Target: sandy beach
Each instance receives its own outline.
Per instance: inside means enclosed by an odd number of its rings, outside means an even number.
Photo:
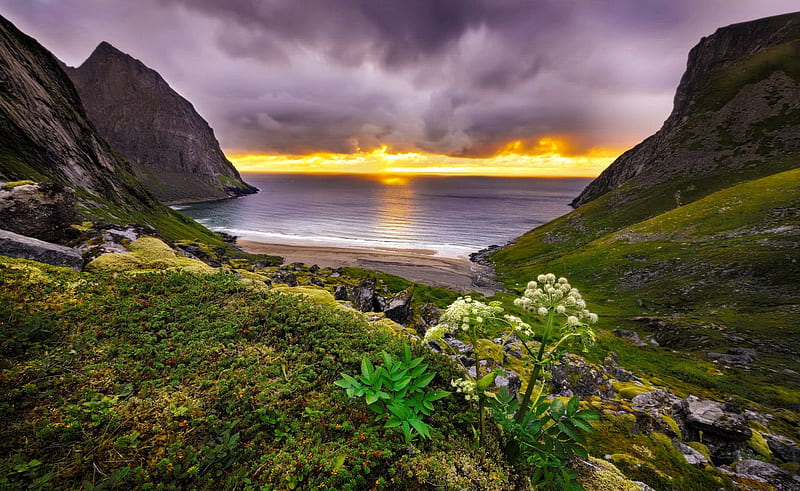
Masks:
[[[396,275],[425,285],[444,287],[465,293],[476,291],[490,296],[496,290],[475,284],[490,272],[487,267],[470,262],[468,258],[451,258],[436,256],[436,251],[423,249],[380,249],[340,248],[323,246],[274,244],[238,239],[237,244],[244,252],[282,256],[287,264],[297,262],[309,265],[315,264],[321,267],[355,267],[380,271]]]

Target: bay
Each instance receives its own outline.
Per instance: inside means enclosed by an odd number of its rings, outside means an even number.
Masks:
[[[259,193],[229,200],[177,206],[175,208],[213,230],[225,232],[247,240],[279,244],[382,249],[425,249],[444,257],[465,257],[470,253],[494,244],[502,245],[530,230],[570,211],[568,204],[592,180],[587,178],[520,178],[445,176],[383,177],[378,176],[241,173],[244,180],[260,189]]]

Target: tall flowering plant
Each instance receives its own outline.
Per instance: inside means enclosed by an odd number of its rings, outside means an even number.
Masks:
[[[460,298],[453,302],[443,314],[440,323],[428,330],[425,336],[425,342],[436,341],[445,346],[450,346],[442,340],[446,334],[455,334],[460,331],[472,342],[476,368],[474,378],[466,371],[465,378],[453,380],[451,383],[456,390],[464,394],[467,400],[478,402],[479,408],[480,446],[484,445],[485,431],[485,391],[502,371],[496,368],[490,371],[488,364],[484,373],[480,363],[481,357],[479,341],[487,328],[507,321],[502,314],[504,310],[499,302],[483,303],[468,296]]]
[[[514,301],[515,305],[546,319],[538,351],[534,354],[528,347],[524,340],[532,338],[530,327],[520,321],[526,327],[516,327],[517,332],[522,334],[521,338],[526,349],[533,357],[534,366],[525,393],[515,416],[515,420],[520,423],[525,415],[531,400],[532,393],[544,365],[549,362],[554,352],[567,340],[576,339],[584,350],[595,342],[595,334],[590,325],[596,323],[598,319],[597,314],[590,312],[578,289],[571,286],[566,278],[557,278],[553,273],[539,275],[535,281],[530,281],[522,296]]]
[[[505,314],[499,302],[484,303],[468,297],[460,298],[450,305],[442,316],[440,324],[430,329],[425,336],[426,341],[442,341],[445,334],[463,333],[472,342],[476,364],[475,377],[466,374],[465,378],[452,381],[452,385],[469,400],[478,402],[482,445],[484,432],[484,404],[487,389],[501,372],[497,367],[490,371],[488,366],[483,370],[480,364],[481,356],[478,340],[491,327],[502,327],[510,333],[516,333],[530,356],[533,366],[526,389],[515,415],[515,419],[519,424],[527,413],[533,391],[545,365],[550,361],[554,353],[568,340],[577,340],[584,349],[593,343],[596,338],[590,325],[597,321],[598,316],[586,309],[586,304],[577,288],[572,287],[565,278],[558,278],[553,274],[543,274],[528,283],[523,295],[514,301],[516,305],[544,320],[544,326],[540,333],[517,316]],[[539,342],[538,351],[531,350],[530,345],[534,340]],[[540,385],[538,398],[542,390]]]

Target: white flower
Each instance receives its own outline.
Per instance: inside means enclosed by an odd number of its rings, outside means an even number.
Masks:
[[[540,307],[538,310],[538,314],[543,317],[547,316],[548,314],[548,309],[545,307]]]
[[[542,274],[541,274],[537,276],[537,281],[540,283],[545,283],[547,278],[546,275]]]
[[[568,283],[568,280],[566,278],[562,277],[561,276],[558,280],[558,283],[563,285],[564,284]]]
[[[559,314],[564,314],[566,310],[565,306],[563,305],[558,305],[556,308],[556,312]]]
[[[589,313],[588,315],[589,317],[589,321],[592,323],[596,323],[598,319],[598,315],[594,313]]]
[[[529,281],[527,284],[527,288],[531,290],[536,289],[537,287],[537,282],[535,281]]]
[[[549,283],[554,283],[556,280],[556,278],[554,274],[552,273],[548,273],[546,276],[546,281]]]
[[[483,323],[484,319],[482,317],[478,316],[477,316],[475,320],[476,320],[476,323],[481,324]]]
[[[579,322],[578,318],[575,316],[569,316],[567,319],[566,323],[569,325],[573,326],[578,324]]]

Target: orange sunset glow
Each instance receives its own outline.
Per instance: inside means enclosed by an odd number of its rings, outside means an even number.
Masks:
[[[522,177],[596,177],[625,149],[595,148],[578,155],[567,152],[568,144],[566,140],[554,138],[543,138],[531,145],[521,141],[510,142],[492,156],[475,158],[413,152],[393,152],[387,144],[370,151],[361,151],[348,154],[340,153],[317,153],[301,155],[233,154],[227,156],[238,170],[244,172],[291,173],[339,173],[409,175],[464,175]]]

